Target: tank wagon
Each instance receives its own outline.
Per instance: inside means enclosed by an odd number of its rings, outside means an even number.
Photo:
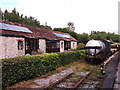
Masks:
[[[110,54],[111,56],[110,44],[111,43],[105,40],[91,40],[87,42],[85,47],[86,53],[85,59],[89,62],[92,63],[99,63],[104,61],[105,59],[105,58],[109,57]]]

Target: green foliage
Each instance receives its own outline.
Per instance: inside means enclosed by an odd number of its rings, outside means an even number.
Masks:
[[[77,50],[79,50],[85,47],[85,44],[83,43],[79,43],[77,46]]]
[[[79,51],[78,49],[77,51],[65,52],[59,53],[60,57],[60,58],[62,61],[61,60],[63,66],[64,65],[65,65],[77,60],[81,59],[85,53],[85,51],[83,50]]]
[[[76,32],[71,31],[66,28],[54,28],[54,31],[57,31],[70,34],[70,35],[76,39],[79,43],[83,43],[86,44],[89,40],[93,39],[98,40],[109,40],[113,43],[116,42],[120,42],[120,35],[118,35],[114,33],[108,33],[110,32],[107,33],[103,31],[99,32],[100,31],[91,31],[91,34],[89,35],[86,33],[81,34],[77,34]]]
[[[1,11],[1,7],[0,9],[0,20],[3,20],[3,12]]]
[[[108,33],[104,32],[101,32],[97,31],[99,32],[94,31],[92,32],[91,33],[90,37],[91,35],[91,39],[102,40],[102,39],[106,39],[106,34]]]
[[[90,68],[87,67],[82,70],[86,71],[89,71]]]
[[[22,13],[20,16],[19,12],[17,12],[15,8],[11,11],[13,12],[8,12],[6,9],[5,12],[4,11],[3,16],[4,20],[18,23],[28,25],[42,28],[52,30],[52,28],[51,27],[46,25],[44,26],[45,25],[40,25],[40,22],[36,19],[33,17],[31,16],[29,17],[25,16],[24,18]]]
[[[54,31],[57,31],[70,34],[71,36],[75,38],[78,42],[86,44],[84,43],[86,43],[90,40],[90,36],[86,33],[80,34],[76,34],[78,33],[68,30],[70,29],[64,28],[54,28]]]
[[[70,35],[76,39],[77,39],[77,33],[69,30],[70,29],[64,28],[54,28],[54,31],[57,31],[70,34]]]
[[[3,72],[2,73],[3,81],[3,85],[6,86],[13,84],[22,80],[27,80],[31,78],[39,76],[44,74],[51,70],[55,70],[57,67],[61,65],[60,58],[59,60],[59,55],[55,53],[54,54],[52,53],[44,57],[40,56],[29,56],[21,57],[6,59],[2,60],[2,66],[3,64],[2,68]]]
[[[76,39],[79,43],[83,43],[86,44],[90,39],[101,40],[101,39],[105,40],[109,40],[113,43],[116,42],[120,42],[120,36],[116,34],[112,33],[107,33],[103,31],[99,32],[100,31],[91,31],[91,33],[89,36],[87,33],[79,34],[75,33],[77,32],[72,31],[67,28],[54,28],[54,31],[57,31],[70,34],[70,35]],[[16,22],[22,24],[33,26],[42,28],[50,30],[52,30],[51,26],[44,25],[40,25],[40,22],[38,20],[31,16],[30,17],[24,16],[22,13],[20,16],[19,12],[16,11],[16,9],[13,9],[12,12],[8,12],[6,9],[4,13],[0,10],[0,17],[1,15],[0,19],[3,19],[7,21]],[[72,25],[71,21],[69,24],[69,26],[73,26],[74,24]]]
[[[54,70],[58,67],[62,65],[64,65],[72,62],[77,60],[81,58],[83,58],[83,56],[85,53],[86,52],[82,50],[80,51],[63,52],[61,53],[48,53],[44,55],[42,54],[43,55],[31,56],[26,56],[13,58],[5,59],[2,60],[2,85],[5,87],[12,85],[15,83],[19,82],[23,80],[26,80],[36,77],[43,75],[50,71]]]
[[[85,44],[90,40],[90,36],[86,33],[82,33],[84,34],[78,34],[77,41],[78,39],[79,43],[84,43]]]
[[[40,25],[40,28],[43,28],[48,30],[52,30],[51,26],[46,26],[48,25],[43,26],[45,25]]]
[[[118,35],[114,33],[108,33],[110,32],[107,33],[103,31],[99,32],[100,31],[96,32],[98,31],[92,31],[90,35],[91,39],[102,40],[102,39],[105,40],[110,40],[112,43],[116,42],[120,42],[120,35]]]

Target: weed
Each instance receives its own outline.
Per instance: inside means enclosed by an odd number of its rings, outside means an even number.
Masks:
[[[77,78],[81,76],[75,75],[74,74],[73,78]]]

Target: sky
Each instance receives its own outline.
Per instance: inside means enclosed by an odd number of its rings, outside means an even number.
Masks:
[[[0,0],[0,7],[4,13],[5,8],[6,9],[9,11],[13,10],[13,8],[17,8],[15,9],[21,14],[23,14],[29,16],[27,17],[32,16],[36,18],[40,21],[41,24],[45,25],[45,22],[47,22],[47,25],[52,27],[53,28],[62,28],[67,27],[67,23],[69,22],[73,22],[75,27],[75,32],[82,34],[82,33],[86,33],[90,34],[90,32],[94,30],[97,31],[102,31],[109,32],[113,33],[113,32],[117,34],[118,32],[118,3],[120,0]]]

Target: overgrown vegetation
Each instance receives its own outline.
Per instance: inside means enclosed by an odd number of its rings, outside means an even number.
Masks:
[[[75,51],[73,52],[72,50],[71,52],[67,52],[59,53],[60,58],[63,66],[64,65],[65,65],[70,63],[76,60],[78,60],[82,58],[83,58],[85,51]]]
[[[76,79],[81,77],[79,76],[78,78],[79,73],[83,74],[81,73],[83,73],[84,76],[86,74],[84,73],[91,71],[95,68],[99,66],[93,65],[92,65],[88,63],[83,59],[79,59],[79,60],[73,62],[69,64],[67,64],[63,66],[58,67],[56,70],[51,71],[46,74],[39,77],[33,79],[29,79],[29,80],[18,83],[10,87],[11,88],[30,88],[29,85],[32,85],[34,81],[34,80],[38,80],[41,79],[46,78],[51,75],[58,73],[59,73],[64,70],[71,69],[69,68],[73,69],[73,74],[72,79]],[[96,79],[99,74],[100,76],[100,72],[96,72],[95,70],[94,75],[94,76]],[[67,79],[67,83],[68,83],[72,81]],[[45,53],[44,55],[46,55]],[[87,69],[84,69],[85,68]],[[82,80],[82,77],[81,78]]]
[[[85,47],[85,44],[83,43],[78,43],[77,48],[77,50],[79,50]]]
[[[37,77],[45,74],[50,71],[54,70],[60,66],[63,65],[65,65],[72,62],[80,59],[81,57],[82,59],[84,54],[85,56],[85,51],[81,50],[81,51],[62,52],[63,53],[50,53],[42,55],[30,56],[18,57],[14,58],[4,59],[2,61],[2,75],[3,83],[2,83],[4,87],[6,87],[23,80],[27,80],[31,78]]]

